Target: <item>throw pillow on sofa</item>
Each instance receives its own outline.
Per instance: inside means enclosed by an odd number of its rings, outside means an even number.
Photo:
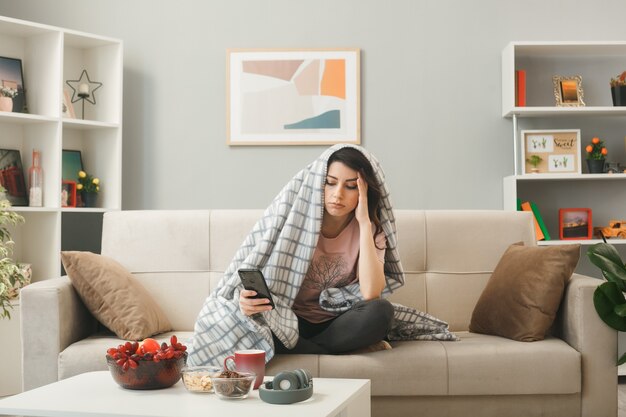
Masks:
[[[480,297],[474,309],[469,327],[470,331],[477,333],[496,335],[520,341],[535,341],[544,339],[555,318],[566,285],[577,265],[580,255],[580,244],[540,247],[527,247],[520,244],[514,244],[507,249],[501,258]]]
[[[116,261],[107,257],[89,252],[65,251],[61,253],[62,262],[71,282],[84,303],[93,316],[120,338],[126,340],[140,340],[153,335],[171,330],[172,326],[160,307],[156,303],[145,288],[140,284],[132,274]]]

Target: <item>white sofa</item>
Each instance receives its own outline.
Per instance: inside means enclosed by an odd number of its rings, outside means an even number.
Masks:
[[[397,210],[396,214],[401,257],[406,274],[406,285],[391,296],[394,301],[415,307],[447,321],[460,338],[459,342],[417,341],[392,343],[393,350],[351,355],[278,355],[268,365],[268,376],[285,369],[306,368],[319,377],[367,378],[372,380],[372,415],[377,416],[578,416],[617,416],[617,333],[599,320],[592,303],[593,290],[602,281],[574,274],[567,288],[552,335],[542,342],[519,342],[499,337],[470,333],[468,327],[474,306],[502,253],[511,243],[522,241],[527,245],[535,245],[532,219],[528,213],[497,211],[435,211]],[[203,211],[133,211],[111,212],[104,215],[102,253],[117,260],[134,274],[163,308],[176,331],[161,336],[176,333],[182,340],[191,335],[197,312],[262,210],[209,210]],[[23,290],[21,304],[24,369],[24,386],[26,390],[83,372],[106,369],[104,357],[106,349],[120,342],[110,334],[99,332],[99,325],[84,307],[66,276],[34,283]]]

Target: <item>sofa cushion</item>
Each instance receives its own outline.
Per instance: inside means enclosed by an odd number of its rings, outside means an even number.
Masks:
[[[449,395],[486,395],[569,394],[581,392],[581,354],[564,341],[550,336],[543,340],[532,343],[528,343],[495,336],[464,332],[458,332],[461,342],[445,343],[449,378]]]
[[[113,259],[103,256],[88,252],[61,252],[62,262],[75,289],[92,315],[121,339],[130,340],[140,340],[152,335],[164,332],[172,329],[170,322],[146,290],[123,266]]]
[[[492,274],[473,311],[469,327],[472,332],[497,335],[520,341],[535,341],[543,339],[553,322],[560,304],[564,289],[576,266],[580,255],[580,244],[542,247],[513,244],[505,251]]]
[[[448,391],[447,362],[445,345],[462,343],[463,342],[417,341],[408,342],[390,342],[394,349],[361,354],[339,355],[320,355],[320,377],[327,378],[346,378],[371,379],[371,396],[447,395]]]
[[[542,341],[530,344],[500,337],[458,331],[459,342],[419,341],[391,342],[394,349],[359,355],[320,355],[320,377],[363,378],[372,380],[372,396],[422,396],[483,395],[566,394],[579,393],[581,389],[581,354],[561,339],[549,337]]]

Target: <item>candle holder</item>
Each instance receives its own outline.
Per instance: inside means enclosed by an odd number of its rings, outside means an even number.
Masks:
[[[95,91],[100,88],[103,84],[100,82],[90,80],[87,70],[84,69],[81,74],[80,78],[77,80],[67,80],[66,83],[73,90],[71,101],[73,103],[80,101],[82,101],[82,118],[84,121],[85,115],[84,111],[85,107],[85,101],[87,101],[94,105],[96,105]]]

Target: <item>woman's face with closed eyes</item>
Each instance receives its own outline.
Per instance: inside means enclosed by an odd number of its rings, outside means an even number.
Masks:
[[[358,173],[341,162],[335,161],[330,164],[328,168],[324,190],[324,203],[325,211],[330,215],[336,217],[341,217],[349,215],[356,209],[359,198],[359,193],[357,183]]]

